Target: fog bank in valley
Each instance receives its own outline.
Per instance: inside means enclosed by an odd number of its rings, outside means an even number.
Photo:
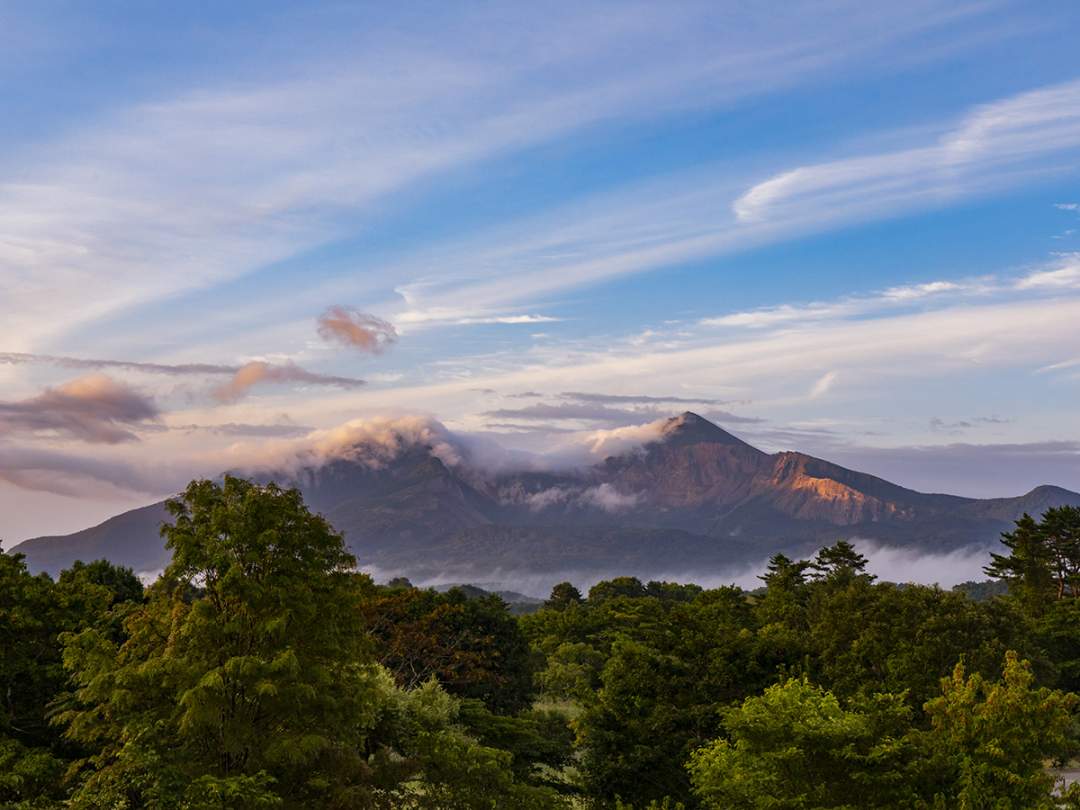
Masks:
[[[709,588],[735,585],[749,591],[762,586],[761,576],[765,571],[769,560],[765,557],[759,561],[711,571],[642,569],[631,566],[604,572],[572,570],[558,571],[490,570],[458,568],[433,576],[411,578],[407,570],[392,571],[364,565],[361,560],[360,567],[378,582],[385,582],[394,577],[405,576],[418,588],[467,583],[489,590],[506,590],[542,598],[548,595],[553,585],[565,581],[571,582],[584,593],[597,582],[622,576],[634,576],[645,582],[652,580],[697,584]],[[941,554],[930,554],[856,539],[852,544],[869,560],[868,571],[880,581],[934,585],[947,589],[966,581],[987,580],[983,568],[990,560],[990,549],[983,547],[968,547]],[[806,558],[806,554],[789,553],[792,558]]]

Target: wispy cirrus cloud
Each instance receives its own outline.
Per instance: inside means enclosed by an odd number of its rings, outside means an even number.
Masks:
[[[1036,375],[1069,370],[1080,367],[1080,357],[1067,360],[1061,361],[1045,365],[1035,370]]]
[[[649,379],[651,385],[676,390],[691,378],[701,389],[751,391],[756,405],[767,405],[778,398],[805,401],[806,393],[831,371],[863,389],[870,380],[928,379],[980,369],[1039,368],[1061,350],[1061,335],[1070,331],[1073,318],[1080,317],[1080,299],[1069,296],[1051,299],[953,301],[950,305],[927,310],[901,311],[877,317],[811,321],[792,328],[739,332],[719,342],[707,331],[698,332],[678,349],[657,348],[652,345],[577,349],[569,356],[563,347],[537,349],[533,355],[508,357],[503,367],[488,375],[471,377],[469,387],[482,386],[506,390],[567,391],[580,387],[623,386],[627,379]],[[459,383],[446,383],[447,388],[463,386]]]
[[[1080,252],[1072,252],[1061,254],[1046,268],[1034,271],[1018,281],[1016,285],[1019,290],[1052,290],[1080,289]]]
[[[827,372],[815,381],[809,392],[808,397],[811,399],[818,399],[822,397],[832,389],[839,377],[839,372],[832,370]]]
[[[977,278],[942,280],[890,287],[873,293],[844,296],[833,300],[801,303],[787,303],[699,319],[698,326],[710,328],[742,328],[758,330],[776,329],[822,322],[863,319],[889,312],[931,307],[938,308],[964,302],[1014,300],[1018,294],[1036,294],[1080,288],[1080,252],[1058,253],[1049,260],[1022,273],[1011,275],[988,275]]]
[[[862,219],[904,210],[914,205],[935,206],[947,200],[1015,185],[1039,174],[1060,173],[1062,166],[1080,166],[1080,80],[1073,80],[1023,93],[977,107],[933,141],[906,149],[807,165],[785,171],[752,186],[731,205],[738,221],[747,223],[785,220],[795,223],[808,218],[834,220]]]
[[[824,11],[814,3],[792,5],[781,22],[761,9],[685,6],[674,13],[645,4],[623,6],[616,22],[602,7],[577,4],[556,15],[518,9],[512,48],[504,35],[504,18],[479,9],[443,17],[428,30],[403,25],[392,13],[378,22],[354,19],[351,46],[320,50],[275,65],[223,64],[216,81],[158,92],[157,98],[110,105],[106,114],[65,129],[62,137],[8,149],[6,180],[0,187],[0,259],[10,281],[0,312],[25,349],[107,315],[187,290],[209,288],[351,233],[368,206],[424,179],[610,122],[716,106],[807,80],[876,50],[902,48],[906,39],[984,16],[981,9],[923,0],[899,8],[870,12],[852,1]],[[59,309],[72,314],[63,320],[52,316]]]
[[[176,364],[165,364],[148,362],[83,358],[42,354],[10,352],[0,352],[0,364],[15,365],[43,364],[72,369],[110,369],[176,376],[193,375],[202,376],[206,375],[235,374],[239,367],[230,365],[198,363]]]
[[[503,325],[530,325],[560,322],[562,318],[541,314],[517,314],[493,311],[475,310],[466,308],[452,309],[437,307],[427,307],[422,309],[410,309],[399,314],[398,319],[405,326],[411,329],[427,328],[444,326]]]
[[[503,408],[486,411],[482,415],[489,419],[506,420],[501,423],[488,423],[488,427],[499,428],[520,429],[520,423],[544,423],[549,427],[561,422],[582,422],[624,426],[674,416],[679,409],[687,405],[706,406],[704,414],[707,418],[730,424],[750,424],[763,421],[759,418],[743,416],[711,407],[731,401],[705,397],[695,398],[679,396],[616,394],[566,391],[553,396],[554,402],[541,402],[517,408]],[[510,398],[544,398],[538,392],[525,392],[518,394],[512,394]]]
[[[397,286],[407,305],[397,318],[431,325],[469,317],[467,313],[527,306],[563,291],[777,242],[854,223],[942,205],[971,196],[989,194],[1071,172],[1080,173],[1080,79],[1023,93],[972,109],[959,123],[944,122],[936,139],[906,149],[798,167],[746,187],[732,167],[699,168],[682,176],[677,174],[610,192],[483,234],[480,238],[448,244],[394,263],[386,271],[396,277],[423,277],[422,283]],[[830,317],[842,308],[859,312],[870,306],[894,306],[958,292],[955,281],[941,280],[885,289],[873,300],[849,300],[826,309],[794,312],[779,308],[721,322],[717,325],[757,325],[803,317]],[[428,273],[436,255],[443,272],[435,275]]]

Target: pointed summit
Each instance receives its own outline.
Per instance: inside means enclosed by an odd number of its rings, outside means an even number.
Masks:
[[[750,445],[701,416],[690,411],[686,411],[678,416],[670,418],[663,427],[664,443],[671,445],[684,445],[708,443],[751,447]]]

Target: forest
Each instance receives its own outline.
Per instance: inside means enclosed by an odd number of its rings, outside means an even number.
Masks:
[[[741,808],[1080,808],[1080,790],[1057,783],[1053,770],[1080,752],[1080,510],[1065,507],[1018,521],[986,568],[991,581],[950,590],[875,580],[858,550],[841,540],[803,561],[775,555],[754,591],[622,578],[600,582],[583,594],[569,582],[557,585],[539,610],[518,615],[498,596],[460,588],[441,593],[399,579],[380,586],[358,568],[341,535],[306,507],[299,492],[228,477],[221,482],[195,481],[169,505],[171,520],[162,527],[172,563],[147,587],[131,571],[100,560],[76,564],[55,579],[30,573],[20,555],[0,553],[0,809],[62,808],[358,808],[659,810]]]

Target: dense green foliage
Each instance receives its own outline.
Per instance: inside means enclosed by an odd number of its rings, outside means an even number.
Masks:
[[[1080,660],[1080,625],[1060,610],[1080,611],[1080,600],[1032,610],[1022,597],[973,599],[961,591],[879,582],[865,572],[867,561],[850,545],[841,541],[808,561],[775,555],[762,578],[766,587],[751,595],[734,588],[707,589],[623,578],[595,585],[584,600],[559,585],[544,610],[520,620],[545,661],[536,678],[545,698],[573,702],[580,790],[595,805],[715,807],[1036,807],[1049,800],[1052,780],[1038,778],[1052,758],[1067,759],[1077,746],[1073,726],[1074,697],[1052,688],[1071,688]],[[960,740],[957,736],[966,723],[979,726],[979,734]],[[1023,783],[1027,793],[1004,790],[1014,783]]]
[[[367,626],[374,638],[376,655],[403,688],[415,688],[434,676],[450,694],[483,701],[493,711],[511,713],[524,710],[531,705],[533,696],[533,672],[528,642],[505,603],[495,595],[470,595],[466,589],[456,588],[444,593],[398,585],[378,589],[363,603],[362,610]]]
[[[162,529],[173,561],[146,593],[130,572],[99,562],[66,570],[57,581],[29,575],[20,557],[0,554],[0,634],[4,651],[0,687],[6,697],[0,732],[0,808],[309,808],[491,808],[504,799],[522,808],[562,807],[559,794],[540,785],[535,769],[562,765],[570,746],[565,722],[550,734],[551,717],[533,711],[498,722],[482,702],[462,703],[431,677],[402,689],[378,659],[379,637],[369,629],[370,608],[382,595],[356,567],[337,532],[305,508],[298,492],[227,477],[222,485],[197,481],[168,506],[175,520]],[[431,632],[456,633],[464,628],[497,652],[503,639],[490,637],[491,628],[503,628],[527,663],[528,649],[513,618],[489,604],[452,627],[436,625]],[[516,685],[495,679],[482,694],[499,708],[513,704]]]
[[[0,810],[62,808],[569,808],[667,810],[706,808],[1080,808],[1077,791],[1056,798],[1048,765],[1080,752],[1075,691],[1080,685],[1080,510],[1052,510],[1041,520],[1021,519],[987,569],[1010,593],[973,583],[955,591],[874,581],[857,549],[841,541],[807,561],[774,556],[756,592],[619,578],[595,584],[586,594],[563,582],[536,613],[516,617],[499,597],[463,587],[442,594],[398,580],[380,587],[357,570],[340,536],[292,491],[227,477],[223,483],[195,482],[169,506],[173,519],[163,530],[173,562],[146,590],[131,571],[100,561],[72,566],[56,580],[29,574],[20,555],[0,555]]]
[[[1030,668],[1010,652],[1005,659],[1002,683],[989,683],[977,674],[966,679],[962,664],[943,683],[943,694],[925,704],[923,723],[913,722],[912,711],[900,695],[881,694],[843,704],[833,694],[802,680],[787,680],[723,713],[725,737],[693,753],[690,766],[696,793],[708,808],[898,808],[966,807],[1055,808],[1051,795],[1054,779],[1044,771],[1045,759],[1066,753],[1075,696],[1043,688],[1033,689]]]
[[[63,664],[61,639],[66,634],[92,630],[106,636],[116,636],[123,616],[142,601],[142,585],[132,572],[103,561],[72,567],[55,584],[47,575],[30,576],[21,555],[0,554],[0,763],[0,808],[47,808],[66,794],[65,772],[70,762],[82,754],[81,749],[64,738],[50,720],[69,683]]]

